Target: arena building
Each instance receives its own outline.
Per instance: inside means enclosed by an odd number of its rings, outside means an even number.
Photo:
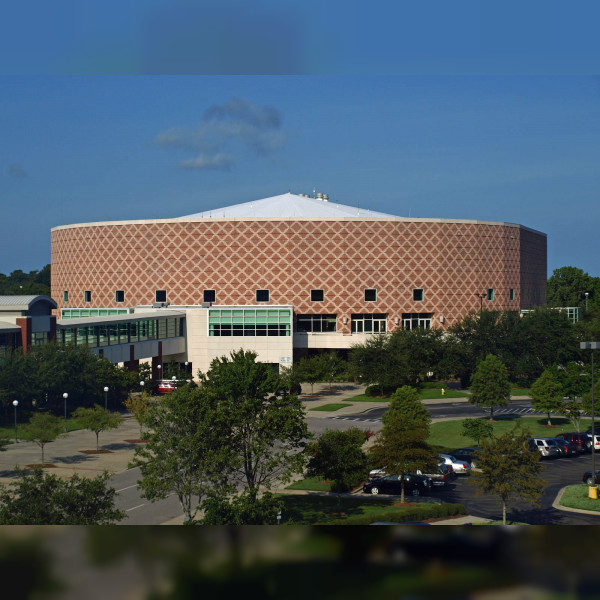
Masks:
[[[176,218],[77,224],[54,227],[51,232],[52,296],[57,302],[60,328],[86,327],[103,320],[137,318],[165,311],[180,316],[185,349],[168,357],[204,371],[214,357],[241,347],[255,350],[263,362],[285,364],[307,352],[328,349],[347,349],[370,334],[388,332],[400,327],[449,327],[472,309],[525,310],[546,302],[547,235],[518,224],[454,219],[405,218],[332,202],[324,195],[313,196],[286,194]],[[107,330],[104,354],[128,341],[118,334],[113,340]],[[126,353],[132,362],[148,357],[135,355]],[[165,360],[167,356],[152,356],[155,361]],[[153,339],[148,329],[144,342]]]

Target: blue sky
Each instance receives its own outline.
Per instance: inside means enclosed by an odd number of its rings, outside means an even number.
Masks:
[[[101,10],[69,0],[51,5],[40,3],[33,23],[30,5],[15,5],[0,25],[0,204],[5,225],[0,241],[0,272],[39,269],[50,260],[50,227],[89,221],[175,217],[286,192],[307,193],[315,188],[330,195],[331,200],[404,216],[476,219],[519,223],[548,233],[548,271],[571,264],[599,277],[599,178],[600,39],[596,34],[600,5],[584,0],[568,6],[555,0],[507,1],[496,8],[477,1],[382,2],[374,6],[355,0],[336,2],[257,0],[252,6],[232,0],[217,3],[153,0],[103,3]]]

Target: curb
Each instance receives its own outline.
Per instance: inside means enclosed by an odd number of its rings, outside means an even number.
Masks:
[[[560,501],[565,490],[568,486],[564,486],[566,487],[561,488],[552,504],[553,508],[567,512],[570,512],[583,514],[592,515],[600,517],[600,511],[593,511],[562,506],[560,503]]]

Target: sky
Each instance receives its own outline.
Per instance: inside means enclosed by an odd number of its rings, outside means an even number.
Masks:
[[[599,200],[600,103],[599,44],[594,29],[600,10],[584,1],[565,15],[560,3],[531,1],[516,22],[503,12],[467,0],[450,11],[448,2],[432,2],[437,18],[417,6],[410,15],[402,2],[382,6],[381,14],[359,2],[347,2],[342,13],[329,4],[259,1],[251,12],[242,4],[179,3],[168,11],[163,0],[124,3],[118,21],[65,2],[41,17],[46,26],[16,35],[28,14],[17,6],[11,26],[0,25],[0,216],[4,225],[0,241],[0,272],[40,269],[50,261],[50,229],[55,226],[83,222],[177,217],[284,193],[312,193],[313,189],[329,194],[330,201],[408,217],[475,219],[518,223],[548,234],[548,271],[571,264],[600,277]]]

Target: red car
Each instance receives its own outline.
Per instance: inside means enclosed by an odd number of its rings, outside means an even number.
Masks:
[[[168,380],[164,379],[162,380],[158,380],[156,390],[158,394],[166,394],[170,393],[175,390],[178,386],[178,382],[175,380]]]

